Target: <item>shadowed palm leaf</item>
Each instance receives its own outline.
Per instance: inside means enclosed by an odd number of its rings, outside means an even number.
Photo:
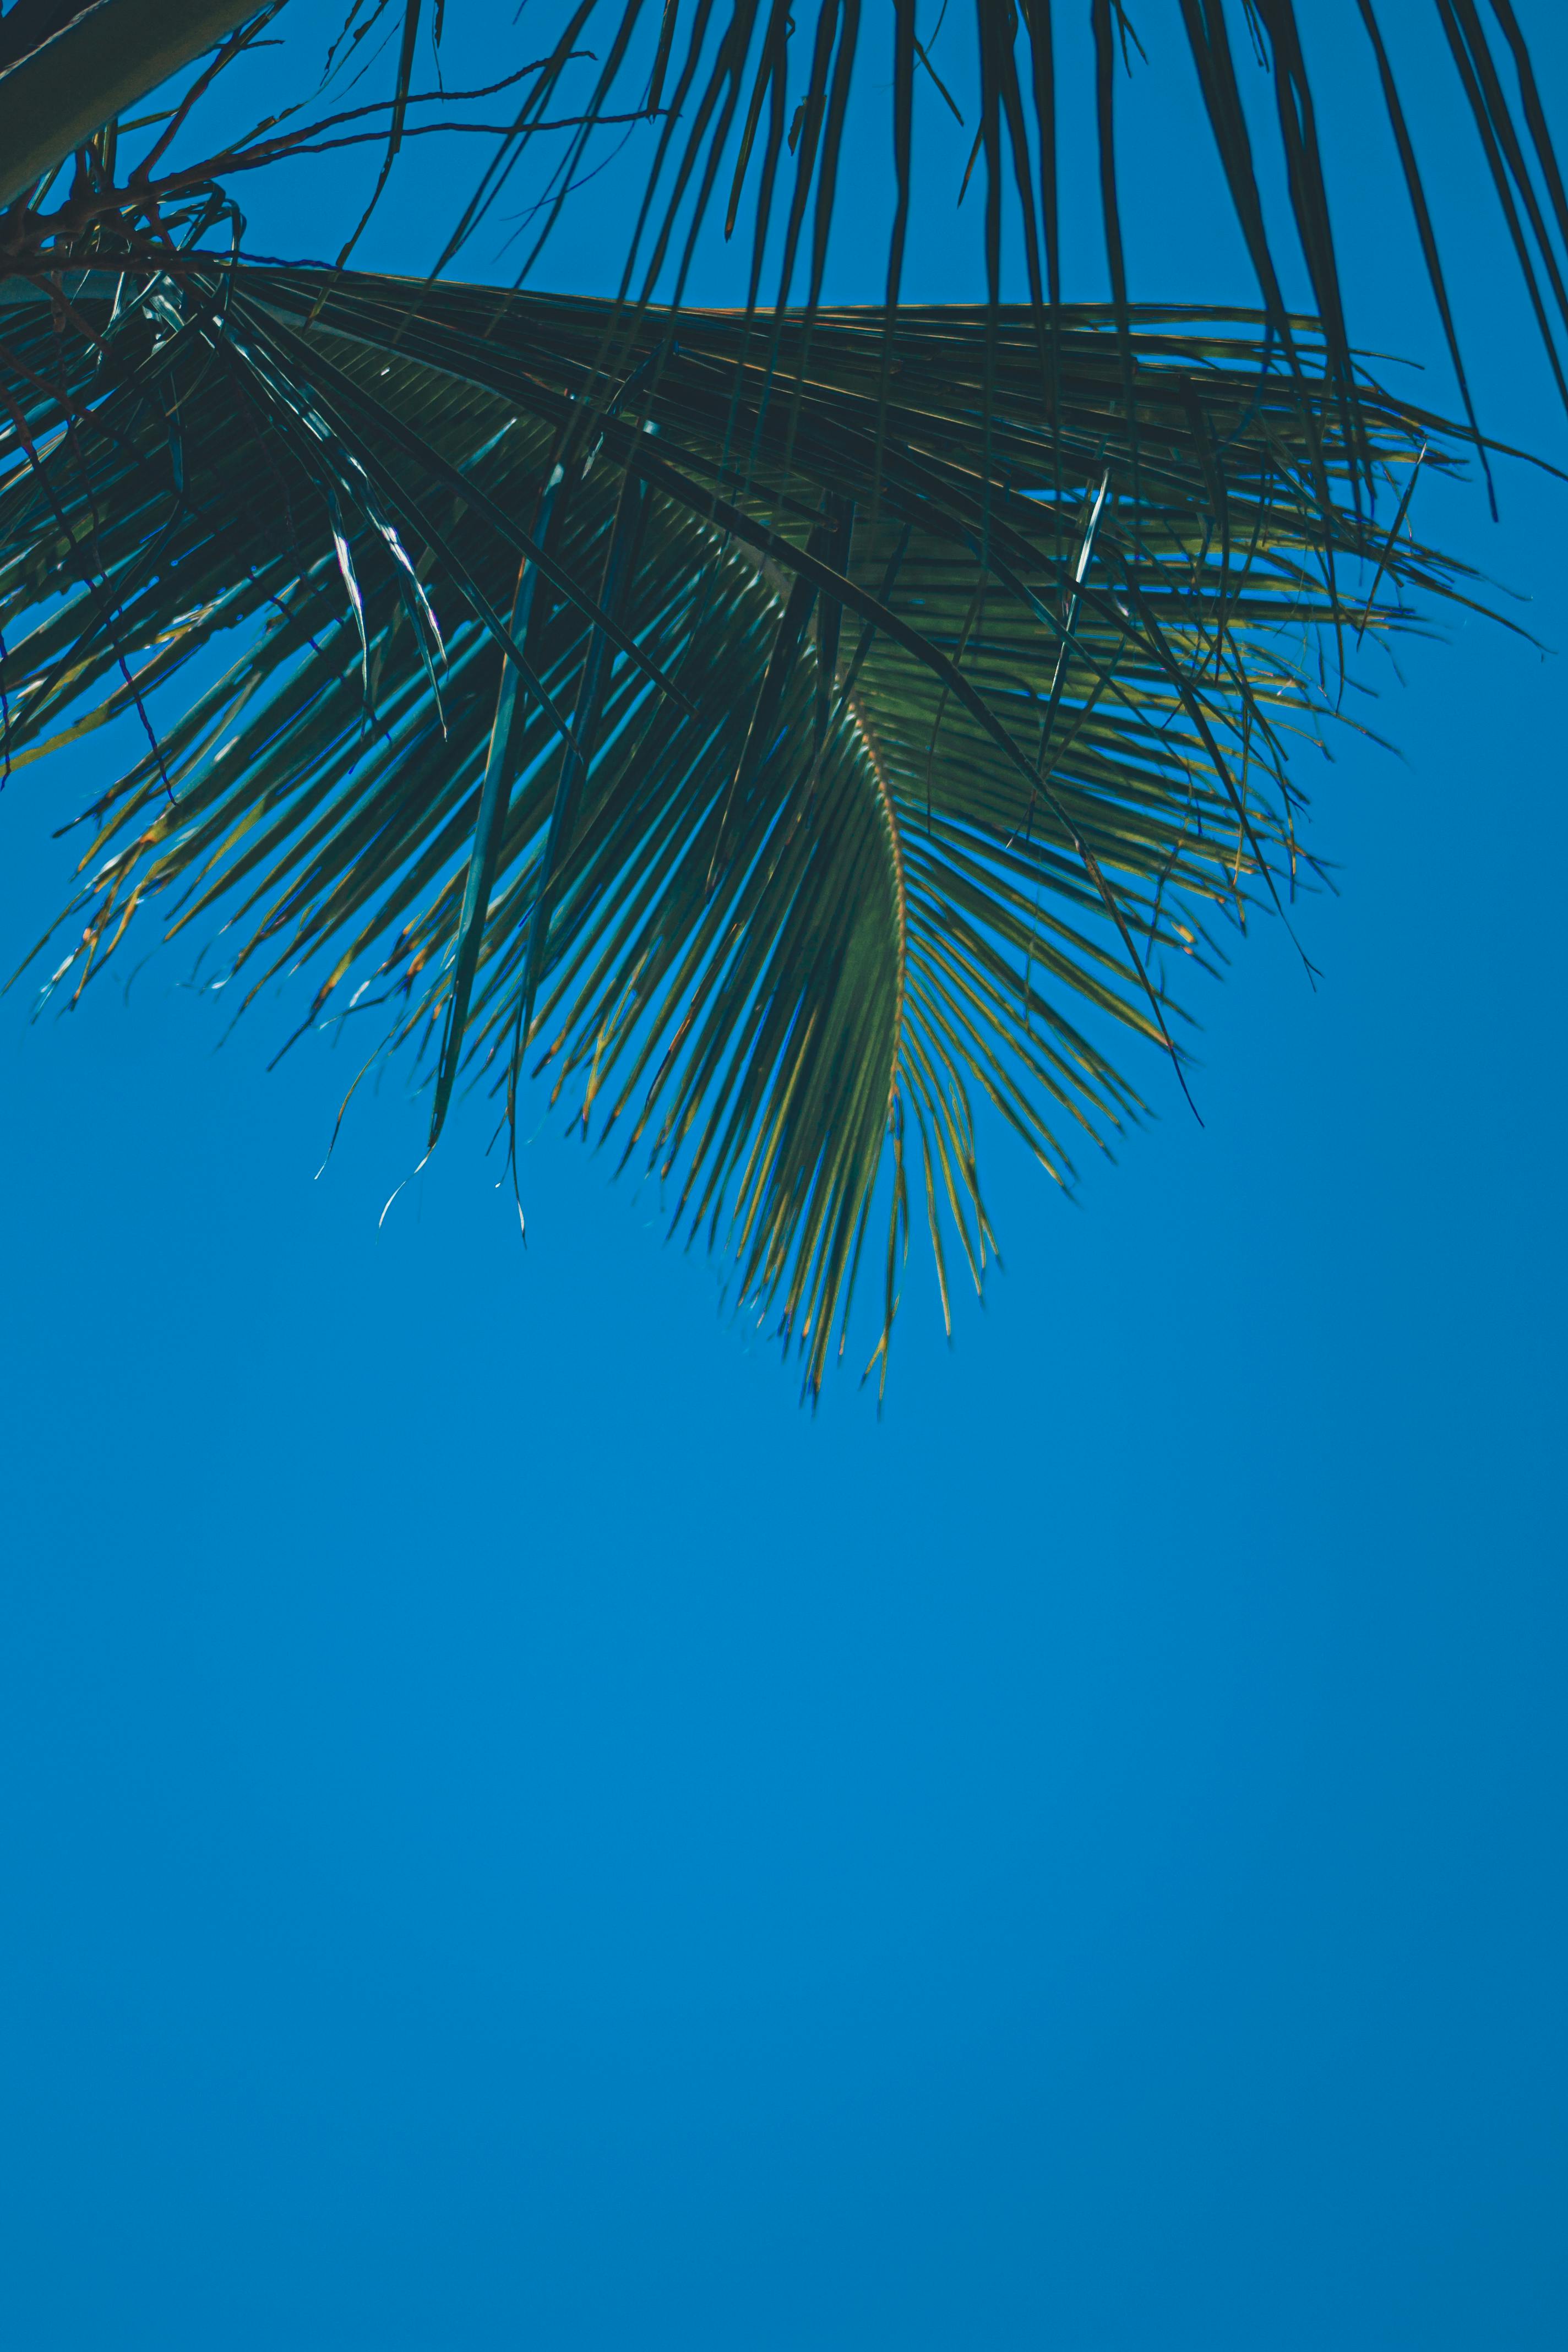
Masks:
[[[1457,571],[1415,544],[1391,480],[1382,524],[1338,492],[1351,467],[1331,377],[1270,373],[1261,317],[1139,313],[1129,355],[1109,313],[1064,311],[1043,352],[1031,312],[904,312],[889,346],[881,314],[628,316],[593,301],[192,262],[176,281],[77,277],[54,308],[22,287],[0,310],[9,471],[0,490],[0,621],[11,761],[140,707],[149,748],[95,803],[75,949],[50,983],[79,987],[151,899],[225,948],[219,983],[244,994],[308,961],[321,977],[305,1024],[347,1010],[425,1055],[437,1133],[459,1063],[509,1107],[531,1055],[581,1118],[658,1177],[675,1222],[729,1252],[738,1290],[800,1345],[812,1393],[842,1335],[872,1213],[883,1362],[910,1223],[926,1226],[943,1283],[953,1247],[978,1282],[990,1241],[976,1164],[976,1107],[986,1102],[1058,1179],[1137,1108],[1116,1039],[1181,1053],[1166,970],[1215,960],[1215,925],[1292,889],[1306,870],[1285,747],[1340,701],[1347,639],[1405,620],[1408,590],[1457,593]],[[1436,421],[1363,384],[1361,407],[1378,471],[1450,462]],[[171,718],[168,689],[197,657],[194,698]],[[218,640],[238,628],[232,665],[214,672]]]
[[[537,157],[546,158],[525,222],[520,281],[529,274],[575,189],[605,161],[601,133],[645,134],[621,291],[683,290],[704,222],[720,205],[727,238],[751,208],[750,301],[770,284],[781,307],[805,280],[809,310],[821,299],[843,160],[858,87],[889,94],[884,163],[891,208],[886,302],[896,306],[903,280],[915,168],[930,169],[931,124],[973,135],[963,186],[980,171],[981,257],[988,298],[1000,297],[1004,234],[1016,235],[1036,317],[1062,300],[1061,223],[1079,189],[1058,150],[1064,112],[1094,123],[1095,191],[1112,306],[1123,335],[1131,322],[1118,174],[1118,90],[1137,62],[1163,99],[1194,89],[1271,330],[1294,367],[1294,331],[1283,289],[1299,262],[1322,331],[1320,351],[1357,469],[1369,467],[1317,109],[1322,90],[1376,87],[1466,415],[1476,425],[1416,135],[1401,94],[1399,59],[1418,54],[1454,71],[1557,387],[1568,404],[1568,196],[1523,28],[1510,0],[1441,0],[1399,13],[1392,52],[1375,0],[1357,0],[1358,33],[1279,0],[1167,0],[1131,17],[1121,0],[1089,0],[1089,55],[1071,58],[1053,0],[982,0],[926,13],[904,0],[882,16],[848,0],[563,0],[528,12],[526,40],[539,54],[473,92],[418,88],[426,41],[438,51],[448,0],[351,0],[322,81],[360,93],[354,61],[386,58],[391,94],[321,115],[310,103],[316,58],[299,72],[296,101],[217,152],[174,163],[192,103],[279,21],[317,39],[318,23],[269,0],[249,12],[228,0],[19,0],[0,25],[0,267],[54,248],[57,264],[110,229],[154,243],[181,208],[286,155],[363,144],[384,149],[369,206],[341,251],[350,254],[407,138],[454,131],[494,137],[490,157],[445,241],[436,274],[503,218]],[[132,169],[119,159],[113,118],[209,50],[193,81]],[[52,215],[37,212],[58,169],[75,154],[71,194]],[[967,121],[942,72],[976,84]],[[1270,177],[1283,181],[1284,208],[1267,194]]]

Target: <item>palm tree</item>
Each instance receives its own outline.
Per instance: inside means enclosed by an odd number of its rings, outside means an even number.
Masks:
[[[774,1317],[813,1396],[845,1337],[866,1250],[880,1379],[912,1227],[928,1234],[946,1307],[954,1265],[980,1280],[993,1243],[977,1168],[977,1107],[986,1103],[1060,1181],[1141,1108],[1115,1045],[1135,1035],[1184,1066],[1175,975],[1222,961],[1221,933],[1310,878],[1288,744],[1339,715],[1353,646],[1413,624],[1416,598],[1471,601],[1469,575],[1413,537],[1416,475],[1488,451],[1471,408],[1414,148],[1371,0],[1361,0],[1468,421],[1453,427],[1376,384],[1349,344],[1306,74],[1289,0],[1258,0],[1245,16],[1269,64],[1315,319],[1288,310],[1266,232],[1222,0],[1182,0],[1181,16],[1262,298],[1254,311],[1134,307],[1121,269],[1110,66],[1129,30],[1111,0],[1093,8],[1110,303],[1072,307],[1060,299],[1049,5],[977,0],[986,299],[963,310],[901,304],[916,73],[938,78],[909,0],[893,9],[894,226],[885,303],[868,311],[823,307],[823,267],[860,23],[857,0],[821,0],[805,79],[792,78],[785,9],[737,0],[721,24],[668,0],[657,27],[626,0],[546,197],[542,242],[595,131],[629,112],[656,127],[646,202],[617,300],[465,285],[447,277],[560,99],[593,0],[568,16],[551,56],[508,75],[516,110],[428,279],[354,271],[351,220],[334,268],[247,261],[232,187],[239,173],[333,142],[374,142],[384,177],[410,129],[421,0],[404,0],[391,92],[176,161],[198,100],[247,60],[279,10],[21,0],[0,27],[0,122],[26,120],[30,144],[0,231],[0,684],[6,770],[125,717],[144,748],[89,807],[69,945],[45,990],[79,992],[156,902],[169,929],[223,941],[210,981],[240,1000],[307,962],[318,983],[299,1031],[352,1018],[373,1061],[408,1043],[429,1087],[433,1147],[459,1080],[488,1086],[514,1157],[518,1090],[531,1063],[584,1127],[658,1177],[675,1225],[729,1253],[738,1296]],[[1503,0],[1493,10],[1518,82],[1517,123],[1475,6],[1436,0],[1552,356],[1568,209],[1521,36]],[[697,310],[682,296],[699,226],[717,194],[731,225],[755,190],[746,304]],[[128,169],[116,115],[202,51],[205,61]],[[1000,301],[1000,220],[1011,173],[1031,299]],[[348,44],[390,21],[391,0],[355,0]],[[783,242],[777,299],[762,304],[762,268]]]

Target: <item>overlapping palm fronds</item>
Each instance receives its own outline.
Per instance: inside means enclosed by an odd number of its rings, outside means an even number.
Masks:
[[[820,301],[852,122],[866,135],[856,93],[888,93],[883,166],[890,198],[885,300],[895,306],[903,285],[915,174],[932,162],[931,127],[973,138],[962,185],[979,173],[977,283],[1000,299],[1004,238],[1015,235],[1036,314],[1063,299],[1061,221],[1077,196],[1061,127],[1069,113],[1092,124],[1098,167],[1091,177],[1112,307],[1124,334],[1131,321],[1118,147],[1119,89],[1135,68],[1171,103],[1195,87],[1212,150],[1273,332],[1294,364],[1287,287],[1299,268],[1321,329],[1314,356],[1331,383],[1355,469],[1370,467],[1339,256],[1346,198],[1335,205],[1318,118],[1324,93],[1376,89],[1466,416],[1476,425],[1427,184],[1435,154],[1400,86],[1418,53],[1428,75],[1453,71],[1557,387],[1568,404],[1568,195],[1524,27],[1510,0],[1441,0],[1397,14],[1392,47],[1375,0],[1356,0],[1356,32],[1285,0],[1162,0],[1131,15],[1121,0],[1088,0],[1089,44],[1072,39],[1053,0],[895,1],[887,16],[839,0],[543,0],[517,37],[540,54],[526,68],[503,56],[484,93],[416,88],[448,18],[448,0],[351,0],[315,92],[320,21],[277,0],[16,0],[0,27],[0,255],[66,258],[83,206],[140,244],[156,244],[168,204],[205,172],[216,184],[286,156],[369,142],[383,151],[367,212],[338,232],[347,259],[408,136],[455,131],[494,132],[492,151],[443,242],[437,275],[491,236],[539,160],[518,257],[524,282],[575,190],[607,160],[603,136],[642,138],[622,292],[681,299],[705,219],[721,217],[727,238],[750,216],[750,299]],[[269,41],[302,39],[293,101],[245,137],[157,176],[146,155],[116,175],[114,117],[217,44],[195,78],[195,91],[249,54],[263,26]],[[380,61],[387,96],[322,116],[323,91]],[[521,85],[494,122],[460,120],[466,101]],[[43,196],[74,154],[70,192],[47,213]],[[162,114],[152,147],[155,162],[173,136]],[[187,124],[189,89],[173,120]]]
[[[79,989],[149,910],[163,927],[219,937],[232,999],[306,964],[318,977],[305,1026],[353,1012],[371,1045],[424,1054],[437,1136],[458,1071],[492,1087],[503,1129],[525,1065],[542,1066],[584,1125],[658,1179],[674,1223],[730,1253],[737,1290],[800,1346],[812,1393],[843,1333],[869,1231],[883,1362],[910,1224],[927,1229],[944,1295],[953,1255],[978,1280],[991,1243],[977,1166],[976,1108],[986,1103],[1058,1179],[1138,1107],[1115,1040],[1183,1056],[1170,975],[1214,961],[1217,927],[1290,891],[1307,869],[1286,747],[1341,700],[1340,659],[1358,634],[1405,622],[1410,593],[1459,593],[1459,575],[1411,539],[1397,485],[1413,465],[1451,463],[1440,425],[1363,384],[1362,408],[1387,490],[1381,526],[1342,494],[1351,463],[1330,376],[1271,373],[1261,317],[1139,314],[1130,353],[1108,312],[1063,311],[1043,351],[1029,311],[882,313],[626,315],[607,303],[187,260],[170,277],[78,273],[0,305],[0,622],[7,761],[139,710],[147,748],[96,800],[71,950],[51,984]],[[189,706],[166,716],[189,664]]]
[[[521,284],[539,257],[586,165],[595,131],[632,93],[666,116],[648,156],[621,290],[651,296],[673,257],[679,296],[707,213],[727,200],[726,236],[751,208],[750,296],[820,300],[858,88],[886,91],[893,198],[885,299],[900,299],[915,175],[951,114],[973,138],[966,173],[984,185],[977,276],[998,300],[1005,231],[1016,234],[1035,310],[1062,301],[1061,221],[1075,202],[1098,211],[1112,308],[1123,334],[1131,323],[1118,152],[1118,91],[1135,70],[1149,77],[1168,104],[1194,81],[1209,138],[1271,329],[1293,365],[1294,331],[1284,289],[1301,268],[1320,327],[1314,358],[1333,386],[1354,469],[1370,466],[1318,108],[1325,89],[1377,88],[1430,287],[1471,430],[1477,425],[1421,158],[1424,141],[1401,91],[1399,58],[1421,44],[1432,72],[1454,71],[1558,390],[1568,405],[1568,197],[1524,31],[1509,0],[1444,0],[1400,15],[1393,53],[1374,0],[1356,0],[1362,40],[1282,0],[1170,0],[1132,12],[1120,0],[1089,0],[1089,54],[1071,57],[1054,0],[973,0],[969,6],[894,0],[891,26],[856,0],[563,0],[555,47],[455,224],[437,267],[452,265],[518,184],[579,44],[597,43],[603,55],[569,151],[552,158],[522,251]],[[1094,124],[1094,194],[1081,194],[1063,157],[1062,124],[1069,111]],[[401,18],[406,60],[426,0],[353,0],[356,28]],[[1285,182],[1285,207],[1266,197],[1272,166]],[[961,109],[942,74],[975,90]]]

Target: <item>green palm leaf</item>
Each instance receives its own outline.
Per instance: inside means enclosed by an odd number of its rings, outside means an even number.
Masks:
[[[434,1140],[459,1066],[508,1112],[530,1061],[584,1125],[659,1181],[674,1225],[728,1254],[737,1291],[799,1347],[811,1393],[844,1334],[874,1223],[876,1360],[884,1360],[911,1225],[928,1234],[946,1303],[952,1264],[980,1280],[992,1241],[976,1160],[983,1105],[1063,1181],[1140,1107],[1121,1061],[1134,1042],[1185,1058],[1170,972],[1216,963],[1218,930],[1311,876],[1286,748],[1333,714],[1349,639],[1410,622],[1410,594],[1464,595],[1464,575],[1347,494],[1353,460],[1330,368],[1272,369],[1263,316],[1184,312],[1061,311],[1046,369],[1030,310],[873,314],[627,313],[587,300],[191,261],[174,279],[78,274],[55,307],[14,285],[0,313],[2,682],[12,762],[140,708],[147,750],[95,803],[73,950],[49,985],[79,989],[153,905],[166,928],[223,938],[222,984],[241,998],[306,963],[319,975],[306,1026],[354,1006],[382,1051],[410,1045],[435,1088]],[[1363,382],[1360,426],[1394,510],[1403,468],[1453,463],[1446,427]],[[234,660],[167,717],[182,672],[237,630]]]

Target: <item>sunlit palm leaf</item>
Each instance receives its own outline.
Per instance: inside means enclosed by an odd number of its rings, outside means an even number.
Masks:
[[[1166,968],[1212,960],[1214,925],[1296,885],[1304,860],[1283,749],[1339,699],[1346,639],[1405,617],[1408,590],[1455,593],[1457,572],[1412,541],[1354,507],[1320,496],[1350,467],[1331,379],[1269,373],[1259,317],[1139,313],[1129,352],[1108,313],[1064,311],[1045,355],[1029,312],[905,312],[887,359],[880,312],[754,320],[710,312],[629,321],[609,304],[195,263],[179,281],[131,287],[82,276],[59,312],[21,292],[0,311],[10,469],[0,488],[0,614],[11,760],[141,704],[148,751],[98,802],[75,950],[53,980],[77,987],[153,898],[205,936],[224,926],[223,984],[238,996],[309,961],[321,975],[309,1021],[354,1003],[387,1046],[411,1038],[435,1077],[459,1056],[505,1100],[528,1043],[584,1119],[658,1175],[674,1221],[730,1252],[738,1289],[800,1344],[811,1390],[842,1337],[875,1200],[882,1353],[910,1218],[927,1226],[943,1283],[953,1246],[978,1280],[990,1241],[976,1164],[975,1110],[987,1103],[1059,1178],[1137,1106],[1112,1056],[1118,1034],[1175,1052]],[[1448,463],[1441,425],[1365,385],[1361,406],[1378,467]],[[200,655],[207,683],[172,720],[163,690]],[[240,625],[232,667],[213,678],[208,647]]]

